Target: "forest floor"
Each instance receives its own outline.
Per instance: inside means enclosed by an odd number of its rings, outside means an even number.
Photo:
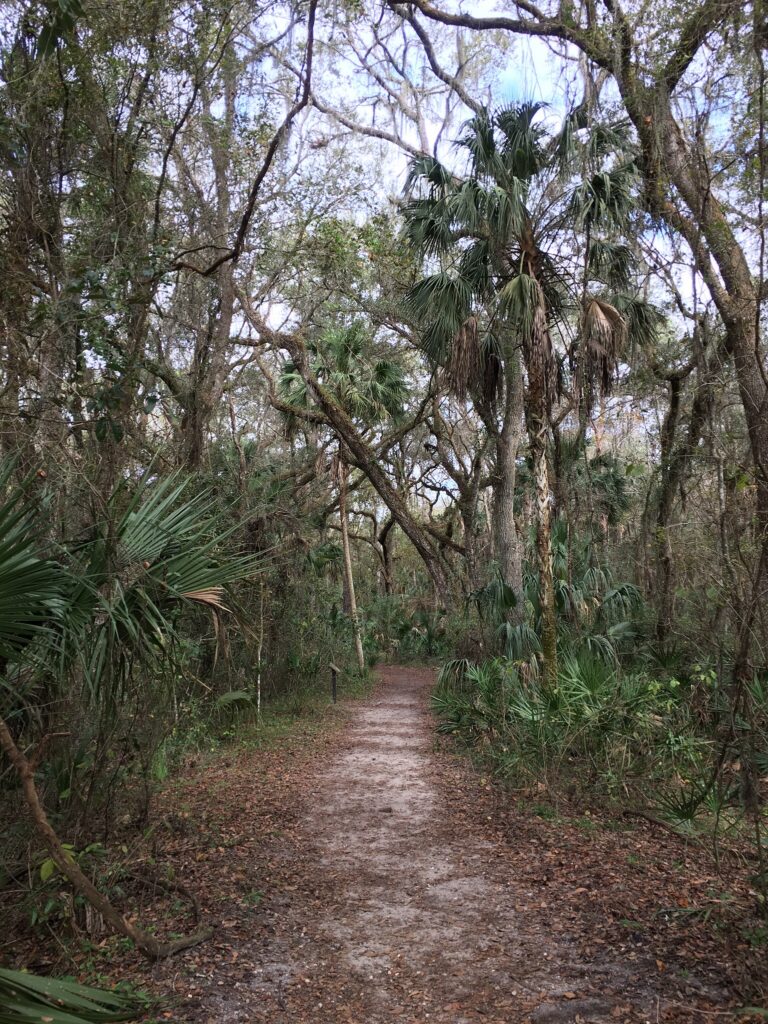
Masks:
[[[765,974],[765,950],[737,933],[745,890],[729,889],[715,873],[712,855],[644,821],[617,822],[599,817],[543,818],[522,808],[436,737],[427,699],[434,676],[428,669],[384,668],[372,697],[350,704],[340,724],[258,751],[233,750],[204,764],[164,795],[166,831],[155,835],[154,867],[172,866],[182,884],[198,893],[203,915],[218,925],[213,940],[150,968],[127,950],[110,962],[109,977],[121,976],[167,999],[154,1018],[182,1024],[309,1024],[461,1024],[517,1022],[725,1021],[747,1019],[734,1008],[759,1002],[760,973]]]

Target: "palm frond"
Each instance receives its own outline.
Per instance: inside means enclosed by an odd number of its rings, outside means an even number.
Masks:
[[[444,365],[449,355],[451,342],[471,313],[472,292],[468,282],[459,275],[441,272],[424,278],[413,287],[406,298],[407,305],[411,312],[426,325],[422,337],[422,346],[431,360]]]
[[[463,134],[457,139],[456,146],[467,151],[470,157],[471,173],[476,177],[488,177],[495,178],[498,172],[503,166],[497,147],[494,129],[494,121],[488,109],[484,109],[466,121],[462,127]]]
[[[278,397],[286,404],[300,410],[306,409],[309,404],[309,394],[305,380],[291,361],[287,361],[283,366],[276,384]]]
[[[631,345],[644,349],[649,347],[656,341],[659,332],[665,321],[664,315],[653,305],[637,297],[622,293],[617,293],[612,296],[612,303],[624,318],[627,325],[627,340]]]
[[[469,595],[468,600],[476,606],[478,611],[481,615],[489,618],[491,622],[502,622],[507,612],[517,606],[518,598],[510,584],[503,579],[498,570],[493,578],[484,586],[474,591]]]
[[[528,182],[513,175],[505,175],[503,186],[497,183],[488,188],[486,195],[487,221],[495,237],[505,241],[521,232],[529,219],[526,204],[528,196]]]
[[[94,1024],[99,1021],[112,1022],[136,1019],[142,1012],[137,1000],[120,993],[110,992],[81,985],[71,981],[39,977],[32,974],[0,968],[0,1024],[28,1024],[33,1021],[44,1021],[53,1024]]]
[[[612,383],[627,336],[627,325],[623,315],[613,306],[599,297],[591,297],[587,300],[583,321],[582,344],[582,357],[579,364],[579,376],[578,387],[590,409],[595,389],[604,396],[610,393]]]
[[[546,105],[538,102],[526,102],[500,108],[495,114],[494,122],[502,134],[502,152],[505,170],[513,177],[527,182],[541,170],[544,154],[541,142],[544,135],[543,129],[534,124],[535,118]]]
[[[539,637],[535,630],[526,622],[514,624],[505,621],[501,627],[504,644],[505,656],[513,662],[528,661],[541,650],[541,646]]]
[[[437,256],[449,251],[453,241],[453,232],[449,210],[445,201],[421,198],[413,201],[403,208],[405,239],[411,248],[422,256]]]
[[[377,419],[389,416],[396,419],[402,415],[402,410],[408,395],[408,386],[404,370],[402,365],[392,360],[379,360],[373,364],[369,385],[373,408]]]
[[[473,242],[463,251],[459,260],[458,269],[460,277],[470,286],[474,294],[489,302],[493,295],[493,288],[491,268],[491,249],[489,239],[480,239]]]
[[[487,222],[487,217],[489,206],[489,198],[485,190],[477,180],[470,178],[463,182],[448,194],[445,200],[445,213],[446,219],[451,226],[471,234],[483,231]]]
[[[632,152],[633,143],[632,139],[631,124],[627,119],[605,123],[597,122],[592,125],[588,133],[586,146],[590,157],[595,163],[616,154],[628,154]],[[625,166],[633,172],[636,170],[634,159],[626,159]]]
[[[478,384],[483,378],[483,355],[479,337],[478,322],[476,317],[470,316],[461,326],[452,340],[446,371],[451,390],[461,400],[465,400],[468,390],[477,392]]]
[[[409,165],[405,188],[406,195],[411,196],[423,185],[427,185],[431,193],[450,187],[455,179],[452,173],[437,159],[428,155],[419,155],[412,160]]]
[[[23,488],[16,486],[0,509],[0,657],[12,660],[35,639],[44,627],[60,610],[66,586],[65,576],[60,565],[38,556],[36,539],[33,528],[34,511]],[[0,470],[0,486],[9,480],[14,467],[14,460],[8,460]]]
[[[223,603],[224,589],[221,585],[200,590],[184,592],[179,595],[182,599],[207,606],[213,609],[224,611],[229,611]]]
[[[521,336],[530,335],[533,329],[536,311],[542,303],[542,292],[540,284],[532,275],[525,273],[520,273],[509,280],[499,292],[499,301],[501,310],[515,326]]]
[[[588,271],[591,278],[602,281],[610,287],[620,290],[626,288],[629,282],[634,259],[631,249],[626,244],[597,239],[592,239],[590,245],[588,256]]]
[[[573,191],[569,204],[569,211],[578,225],[593,228],[598,226],[621,227],[626,223],[628,215],[633,207],[634,199],[633,191],[637,176],[634,162],[629,162],[607,170],[600,171],[578,185]]]
[[[559,385],[557,368],[548,319],[546,298],[538,280],[530,274],[522,273],[509,280],[499,294],[500,306],[521,338],[528,377],[529,394],[539,411],[550,408],[556,389]]]

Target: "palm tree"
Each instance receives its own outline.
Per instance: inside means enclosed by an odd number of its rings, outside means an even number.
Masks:
[[[207,493],[185,496],[189,482],[178,474],[157,482],[149,470],[130,496],[121,485],[108,504],[106,521],[95,523],[91,539],[66,552],[70,565],[39,556],[38,509],[29,493],[34,477],[12,488],[13,462],[0,466],[0,747],[16,771],[32,822],[55,867],[116,931],[130,938],[149,959],[158,959],[206,939],[210,930],[163,943],[121,914],[97,888],[68,853],[50,823],[36,786],[34,761],[41,756],[47,737],[43,737],[32,760],[14,732],[23,707],[52,705],[53,686],[68,682],[67,698],[77,692],[76,682],[83,681],[84,718],[117,718],[142,670],[157,669],[155,678],[162,679],[161,664],[170,660],[177,611],[185,605],[204,605],[217,616],[223,612],[225,588],[234,581],[253,576],[263,565],[259,556],[220,557],[219,550],[233,529]],[[38,1019],[54,1019],[44,1011]]]
[[[366,430],[388,418],[397,418],[401,413],[408,392],[402,367],[392,360],[371,358],[370,341],[365,326],[358,320],[349,326],[327,330],[311,349],[313,359],[312,374],[357,425]],[[362,673],[365,667],[361,625],[358,613],[349,538],[348,505],[349,454],[342,439],[337,436],[338,449],[333,462],[333,476],[337,486],[344,569],[345,607],[352,623],[358,667]],[[306,381],[291,361],[284,365],[278,384],[278,389],[283,402],[299,411],[308,408],[310,396]]]
[[[409,294],[409,306],[422,324],[422,346],[433,363],[442,367],[457,397],[469,396],[487,427],[497,438],[496,472],[499,490],[508,496],[498,503],[499,514],[511,525],[516,450],[511,458],[500,442],[515,438],[514,417],[525,418],[536,498],[542,653],[545,680],[554,683],[557,667],[555,599],[551,551],[552,519],[548,453],[553,405],[562,393],[566,356],[571,369],[570,397],[574,411],[587,409],[597,393],[608,391],[632,317],[634,299],[615,295],[617,284],[628,284],[629,256],[613,239],[630,210],[634,168],[621,127],[594,129],[584,143],[570,120],[557,136],[549,135],[539,122],[540,104],[527,103],[479,113],[468,122],[456,146],[467,160],[467,175],[458,176],[433,157],[420,156],[412,162],[406,190],[406,239],[418,254],[439,268],[417,282]],[[499,550],[500,570],[521,601],[520,559]],[[585,236],[583,261],[579,263],[574,233]],[[525,373],[522,409],[514,400],[520,391],[521,363]],[[624,262],[609,257],[611,246],[620,252]],[[561,359],[556,354],[555,338],[561,341]]]

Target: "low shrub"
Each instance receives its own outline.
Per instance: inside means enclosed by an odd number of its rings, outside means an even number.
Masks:
[[[672,678],[662,682],[641,671],[626,671],[583,649],[579,654],[562,657],[557,686],[548,689],[527,671],[528,665],[501,656],[476,665],[464,660],[448,663],[441,672],[433,699],[441,732],[453,734],[492,764],[494,770],[515,786],[538,791],[543,785],[552,796],[586,794],[626,798],[633,789],[638,800],[645,802],[649,791],[662,797],[696,790],[707,776],[717,752],[712,730],[701,729],[700,714],[694,714],[690,686]],[[711,715],[715,714],[716,694],[710,694]]]

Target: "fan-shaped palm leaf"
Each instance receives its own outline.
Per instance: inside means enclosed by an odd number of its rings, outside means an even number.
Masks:
[[[502,152],[506,172],[515,178],[522,180],[530,180],[541,170],[545,156],[542,143],[545,134],[544,129],[534,123],[537,116],[544,108],[546,104],[535,102],[526,102],[519,104],[503,107],[496,111],[495,122],[503,137]]]
[[[462,148],[469,154],[471,162],[470,166],[472,175],[476,177],[488,176],[494,179],[504,169],[496,142],[493,118],[487,109],[483,109],[467,121],[462,128],[464,134],[459,137],[456,143],[457,148]]]
[[[441,191],[451,186],[456,180],[449,170],[434,157],[427,155],[419,155],[411,161],[406,180],[405,191],[407,195],[411,195],[425,182],[432,190]]]
[[[651,304],[637,297],[624,293],[617,293],[612,296],[612,303],[624,318],[627,326],[627,339],[630,344],[643,348],[651,346],[656,339],[661,328],[664,323],[664,316],[658,309]]]
[[[570,212],[577,225],[592,228],[600,226],[619,227],[625,225],[634,202],[634,186],[636,182],[636,168],[634,162],[628,162],[613,168],[600,171],[578,185],[573,192],[570,201]]]
[[[628,245],[603,239],[592,239],[589,247],[588,260],[588,272],[592,278],[602,281],[610,287],[620,290],[626,288],[629,282],[633,260],[633,254]]]
[[[444,365],[449,357],[451,342],[472,312],[472,290],[469,282],[459,275],[442,272],[424,277],[408,294],[406,302],[413,314],[426,325],[422,338],[422,344],[428,356],[436,363]]]

